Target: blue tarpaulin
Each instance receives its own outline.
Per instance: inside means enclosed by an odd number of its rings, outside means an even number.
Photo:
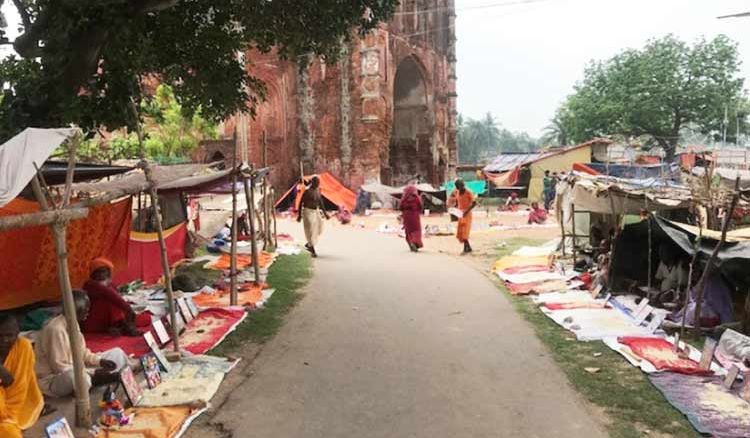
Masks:
[[[487,185],[486,181],[480,180],[473,181],[465,181],[466,186],[470,191],[476,195],[480,195],[485,193]],[[455,189],[455,181],[449,181],[444,184],[442,188],[445,189],[449,196]]]
[[[622,178],[634,179],[665,178],[675,180],[679,179],[679,167],[675,164],[638,165],[609,164],[601,163],[587,163],[584,165],[602,174]]]

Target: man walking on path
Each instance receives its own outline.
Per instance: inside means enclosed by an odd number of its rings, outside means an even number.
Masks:
[[[306,189],[302,195],[297,220],[303,222],[306,240],[307,242],[305,246],[313,257],[317,257],[315,246],[322,231],[323,227],[322,217],[330,219],[325,209],[320,191],[320,181],[317,176],[313,176],[311,180],[310,187]]]
[[[459,209],[463,215],[458,219],[457,238],[464,246],[463,254],[471,253],[473,250],[469,242],[469,238],[472,224],[472,211],[476,204],[475,196],[465,185],[464,180],[457,179],[455,183],[455,189],[452,194],[448,204]]]

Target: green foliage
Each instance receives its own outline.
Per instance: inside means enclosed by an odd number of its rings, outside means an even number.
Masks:
[[[459,155],[459,162],[465,164],[475,164],[486,160],[500,153],[507,152],[526,152],[538,150],[538,142],[526,133],[515,133],[501,127],[491,113],[487,113],[483,119],[477,120],[469,118],[465,119],[459,114],[457,138]]]
[[[275,48],[281,56],[295,58],[304,54],[313,54],[331,60],[339,54],[342,42],[349,40],[355,30],[368,31],[392,15],[397,0],[276,0],[270,1],[228,0],[71,0],[65,1],[26,0],[12,2],[22,17],[22,34],[12,43],[18,55],[0,62],[0,79],[4,86],[0,110],[0,140],[6,139],[28,126],[57,127],[75,123],[89,133],[103,126],[110,132],[135,123],[128,110],[131,99],[140,100],[139,86],[147,79],[174,86],[174,96],[187,115],[200,108],[206,120],[218,121],[239,111],[245,111],[265,95],[263,83],[249,74],[239,53],[246,53],[253,48],[265,53]],[[8,37],[0,28],[0,40]]]
[[[669,34],[662,38],[649,41],[643,49],[625,51],[606,61],[592,62],[585,71],[584,80],[575,86],[575,91],[560,108],[555,117],[562,125],[569,141],[580,142],[599,136],[617,134],[634,137],[647,136],[664,148],[669,158],[673,155],[682,130],[687,127],[713,137],[719,136],[722,130],[725,109],[746,108],[746,99],[743,94],[743,79],[738,76],[740,62],[738,58],[737,44],[723,35],[710,40],[701,39],[691,46]]]

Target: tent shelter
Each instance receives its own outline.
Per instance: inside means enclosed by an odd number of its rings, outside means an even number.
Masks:
[[[326,209],[333,210],[337,209],[341,206],[345,207],[352,212],[356,205],[356,194],[347,188],[332,175],[326,171],[317,175],[320,181],[320,188],[321,194],[326,204]],[[285,193],[278,200],[275,205],[275,209],[282,210],[297,209],[301,199],[302,191],[297,190],[296,184]],[[304,176],[305,183],[308,184],[313,175]]]
[[[621,285],[628,279],[640,281],[643,285],[647,282],[648,264],[648,241],[649,225],[651,229],[652,254],[658,254],[658,248],[662,245],[667,245],[687,257],[692,257],[695,252],[695,243],[699,232],[698,228],[685,224],[668,220],[662,217],[654,216],[648,221],[643,221],[625,226],[616,242],[612,265],[612,278],[615,285]],[[750,269],[750,232],[747,228],[728,232],[726,241],[722,246],[717,256],[720,271],[738,290],[747,291],[750,287],[750,277],[746,274]],[[698,256],[704,260],[708,259],[720,239],[720,231],[703,230]],[[659,261],[656,257],[652,257],[651,273],[655,273]]]

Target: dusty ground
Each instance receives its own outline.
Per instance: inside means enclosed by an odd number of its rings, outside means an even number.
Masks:
[[[460,248],[452,237],[429,238],[424,254],[410,254],[401,239],[376,233],[372,229],[329,225],[319,246],[320,258],[315,261],[315,274],[303,300],[291,314],[283,330],[224,385],[225,400],[217,399],[213,413],[188,433],[189,437],[548,437],[602,437],[607,436],[530,329],[491,282],[468,263],[440,252],[457,253]],[[476,235],[475,246],[491,246],[508,233],[483,237]],[[301,227],[287,221],[281,226],[299,236]]]

